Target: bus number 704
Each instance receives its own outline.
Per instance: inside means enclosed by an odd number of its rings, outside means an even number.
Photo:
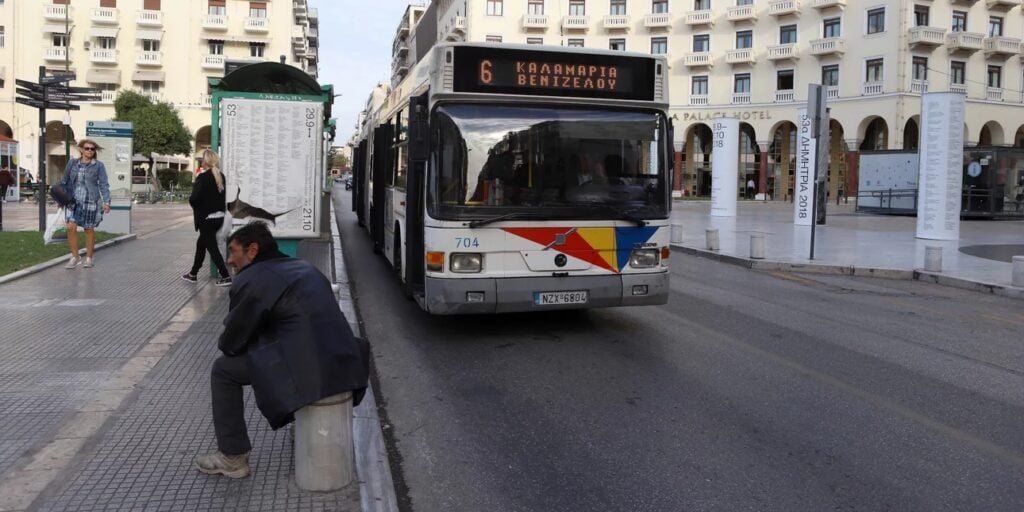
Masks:
[[[479,247],[479,240],[475,237],[455,237],[456,244],[456,248],[475,248]]]

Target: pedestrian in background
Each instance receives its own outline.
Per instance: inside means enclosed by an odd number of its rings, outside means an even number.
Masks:
[[[15,180],[13,175],[7,167],[0,169],[0,199],[2,202],[6,202],[7,195],[9,187],[15,185]]]
[[[207,251],[221,276],[215,283],[218,286],[230,286],[232,281],[217,243],[217,233],[224,221],[226,197],[225,190],[225,178],[219,166],[219,158],[213,150],[206,149],[203,153],[201,171],[195,178],[189,200],[193,213],[195,230],[199,233],[197,240],[193,266],[190,271],[182,276],[184,280],[195,283],[205,258]]]
[[[74,269],[80,262],[77,234],[77,227],[82,227],[85,233],[86,243],[86,255],[82,267],[91,268],[94,264],[93,257],[95,242],[95,228],[101,223],[103,215],[110,212],[110,192],[108,178],[104,164],[98,160],[98,152],[101,148],[91,139],[82,139],[76,147],[80,153],[80,158],[69,160],[59,184],[73,201],[65,210],[68,240],[71,256],[64,268]]]

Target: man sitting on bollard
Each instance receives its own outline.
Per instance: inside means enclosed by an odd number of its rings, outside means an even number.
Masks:
[[[218,448],[216,452],[196,457],[195,466],[200,472],[242,479],[250,474],[248,455],[251,448],[245,421],[243,386],[252,385],[257,407],[275,431],[293,421],[293,413],[303,407],[326,397],[352,390],[355,405],[363,397],[368,379],[368,347],[354,336],[327,279],[310,263],[281,253],[266,224],[254,221],[238,230],[228,238],[229,264],[237,272],[230,290],[230,306],[217,347],[224,353],[214,361],[211,374],[213,420]]]

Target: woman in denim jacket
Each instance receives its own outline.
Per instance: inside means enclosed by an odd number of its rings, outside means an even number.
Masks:
[[[81,262],[78,252],[77,227],[82,226],[86,236],[86,254],[83,267],[88,268],[93,267],[93,256],[95,241],[95,229],[102,220],[102,216],[110,211],[110,192],[108,179],[104,164],[95,158],[100,147],[91,139],[83,139],[77,145],[80,155],[80,159],[72,159],[67,165],[60,183],[68,194],[73,197],[73,202],[66,207],[66,222],[71,256],[64,268],[73,269]]]

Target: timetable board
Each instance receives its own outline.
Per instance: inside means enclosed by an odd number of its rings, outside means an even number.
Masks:
[[[323,142],[323,104],[318,102],[230,98],[223,98],[220,104],[221,162],[226,178],[228,208],[237,224],[259,219],[268,222],[275,237],[294,238],[314,237],[319,235],[319,207],[321,158]]]

